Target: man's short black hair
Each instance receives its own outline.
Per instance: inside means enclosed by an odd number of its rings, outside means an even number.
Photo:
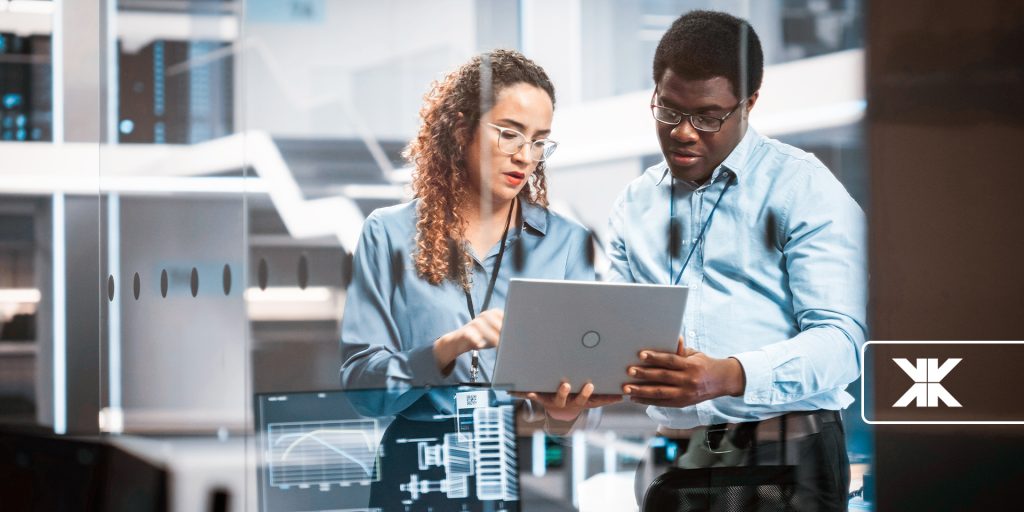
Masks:
[[[742,100],[754,93],[760,88],[763,75],[763,54],[759,39],[752,27],[744,20],[722,12],[696,10],[687,13],[678,18],[661,38],[656,50],[653,63],[653,77],[657,85],[667,69],[688,80],[704,80],[719,76],[729,79],[736,97]],[[741,45],[744,37],[746,53],[744,57]],[[740,87],[744,77],[745,87]]]

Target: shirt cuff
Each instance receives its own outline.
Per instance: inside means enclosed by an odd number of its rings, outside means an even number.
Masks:
[[[746,387],[743,396],[744,403],[751,405],[766,405],[771,403],[772,381],[772,367],[767,354],[761,350],[740,353],[730,356],[738,360],[742,365],[745,377]]]
[[[416,347],[407,352],[407,356],[411,373],[413,377],[414,386],[433,385],[441,384],[445,379],[438,368],[436,359],[433,352],[433,343],[422,346]]]

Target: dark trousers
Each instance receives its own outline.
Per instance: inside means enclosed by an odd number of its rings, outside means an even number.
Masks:
[[[788,507],[782,509],[803,512],[834,511],[846,511],[848,507],[848,491],[850,480],[849,461],[845,446],[845,433],[841,421],[823,424],[820,432],[796,439],[788,439],[785,444],[786,460],[784,464],[795,466],[795,485]],[[706,448],[704,435],[700,435],[690,439],[667,439],[663,441],[676,444],[677,452],[672,461],[666,459],[664,449],[649,449],[636,474],[635,487],[638,504],[643,504],[643,498],[648,487],[657,476],[675,467],[697,468],[729,466],[767,466],[780,464],[783,445],[779,440],[762,439],[745,449],[723,445],[722,451],[732,449],[729,453],[717,454]],[[709,510],[732,510],[728,508],[714,507]]]

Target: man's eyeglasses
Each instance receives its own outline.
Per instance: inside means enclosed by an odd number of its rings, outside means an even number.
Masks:
[[[693,128],[699,131],[712,133],[720,131],[724,123],[738,108],[749,100],[749,98],[742,100],[721,118],[716,117],[705,114],[690,114],[656,104],[655,99],[657,95],[657,90],[652,97],[650,105],[654,119],[661,123],[674,126],[678,125],[684,118],[688,119]]]
[[[513,155],[519,152],[524,145],[530,144],[529,154],[532,160],[538,162],[543,162],[553,154],[557,147],[557,142],[549,139],[543,139],[530,142],[525,135],[513,129],[487,123],[487,125],[498,130],[498,149],[502,152],[508,155]]]

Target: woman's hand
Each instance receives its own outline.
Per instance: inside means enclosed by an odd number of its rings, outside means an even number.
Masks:
[[[439,369],[443,375],[448,375],[453,369],[454,363],[458,356],[468,351],[497,347],[503,322],[503,311],[499,309],[491,309],[480,313],[477,317],[456,330],[443,335],[434,342],[433,352]]]
[[[568,422],[573,421],[586,409],[604,406],[621,401],[623,396],[617,395],[593,395],[594,385],[588,381],[577,394],[571,394],[571,387],[570,383],[563,381],[555,393],[513,393],[513,395],[530,399],[543,405],[548,417],[560,422]]]

